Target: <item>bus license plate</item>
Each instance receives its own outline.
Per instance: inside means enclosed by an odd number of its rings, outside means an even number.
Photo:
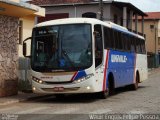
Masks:
[[[53,90],[56,91],[64,91],[64,87],[54,87]]]

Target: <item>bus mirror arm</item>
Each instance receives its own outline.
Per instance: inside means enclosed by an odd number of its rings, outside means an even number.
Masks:
[[[31,56],[30,54],[28,57],[27,52],[27,41],[31,40],[32,38],[33,37],[30,37],[26,38],[23,42],[23,53],[24,57],[26,57],[30,58]]]

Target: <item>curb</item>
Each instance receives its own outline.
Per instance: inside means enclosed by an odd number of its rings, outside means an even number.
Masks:
[[[10,105],[11,104],[18,103],[20,101],[18,100],[12,100],[10,101],[5,102],[1,103],[0,102],[0,106]]]
[[[15,98],[8,98],[10,97],[6,98],[6,101],[4,97],[4,99],[1,103],[0,101],[0,106],[3,106],[12,104],[22,102],[35,100],[39,99],[43,99],[43,98],[52,96],[54,95],[49,94],[51,95],[39,95],[35,96],[37,95],[33,96],[32,96],[24,98],[17,98],[19,97]],[[4,102],[3,103],[3,101],[4,101]]]
[[[54,95],[38,95],[40,96],[35,96],[22,99],[19,100],[19,102],[32,101],[32,100],[43,99],[43,98],[52,96]]]
[[[149,76],[160,71],[160,66],[159,68],[155,68],[150,70],[148,70],[148,74]]]

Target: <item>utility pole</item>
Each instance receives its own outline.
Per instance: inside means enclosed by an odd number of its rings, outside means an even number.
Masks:
[[[99,6],[100,16],[100,20],[104,21],[103,20],[103,0],[99,0]]]

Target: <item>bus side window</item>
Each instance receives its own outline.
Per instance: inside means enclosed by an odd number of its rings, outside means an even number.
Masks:
[[[138,37],[136,40],[136,52],[139,53],[140,53],[140,41]]]
[[[105,49],[112,48],[112,46],[111,43],[112,45],[111,41],[112,43],[110,32],[111,30],[109,28],[105,27],[103,28],[104,32],[104,43]]]
[[[128,51],[132,52],[131,51],[131,40],[129,35],[127,35],[128,47]]]
[[[141,44],[142,54],[145,54],[146,53],[145,46],[145,41],[143,40],[141,40]]]
[[[103,53],[103,49],[102,34],[102,29],[101,25],[96,25],[94,26],[94,30],[95,44],[95,65],[96,67],[100,65],[102,63]]]
[[[135,41],[134,37],[131,37],[131,52],[135,52],[136,50],[135,43]]]
[[[106,50],[107,49],[114,49],[115,48],[114,45],[115,47],[114,43],[115,45],[114,40],[113,35],[114,37],[113,32],[113,30],[111,28],[103,27],[104,35],[104,42],[105,46],[104,44]]]
[[[122,50],[123,50],[124,44],[122,37],[122,33],[120,32],[118,32],[119,44],[119,49]]]
[[[123,37],[124,45],[124,50],[128,52],[130,52],[131,48],[131,43],[128,35],[127,35],[123,33]]]
[[[118,31],[114,30],[114,34],[115,46],[116,50],[119,50],[119,40],[118,35]]]

